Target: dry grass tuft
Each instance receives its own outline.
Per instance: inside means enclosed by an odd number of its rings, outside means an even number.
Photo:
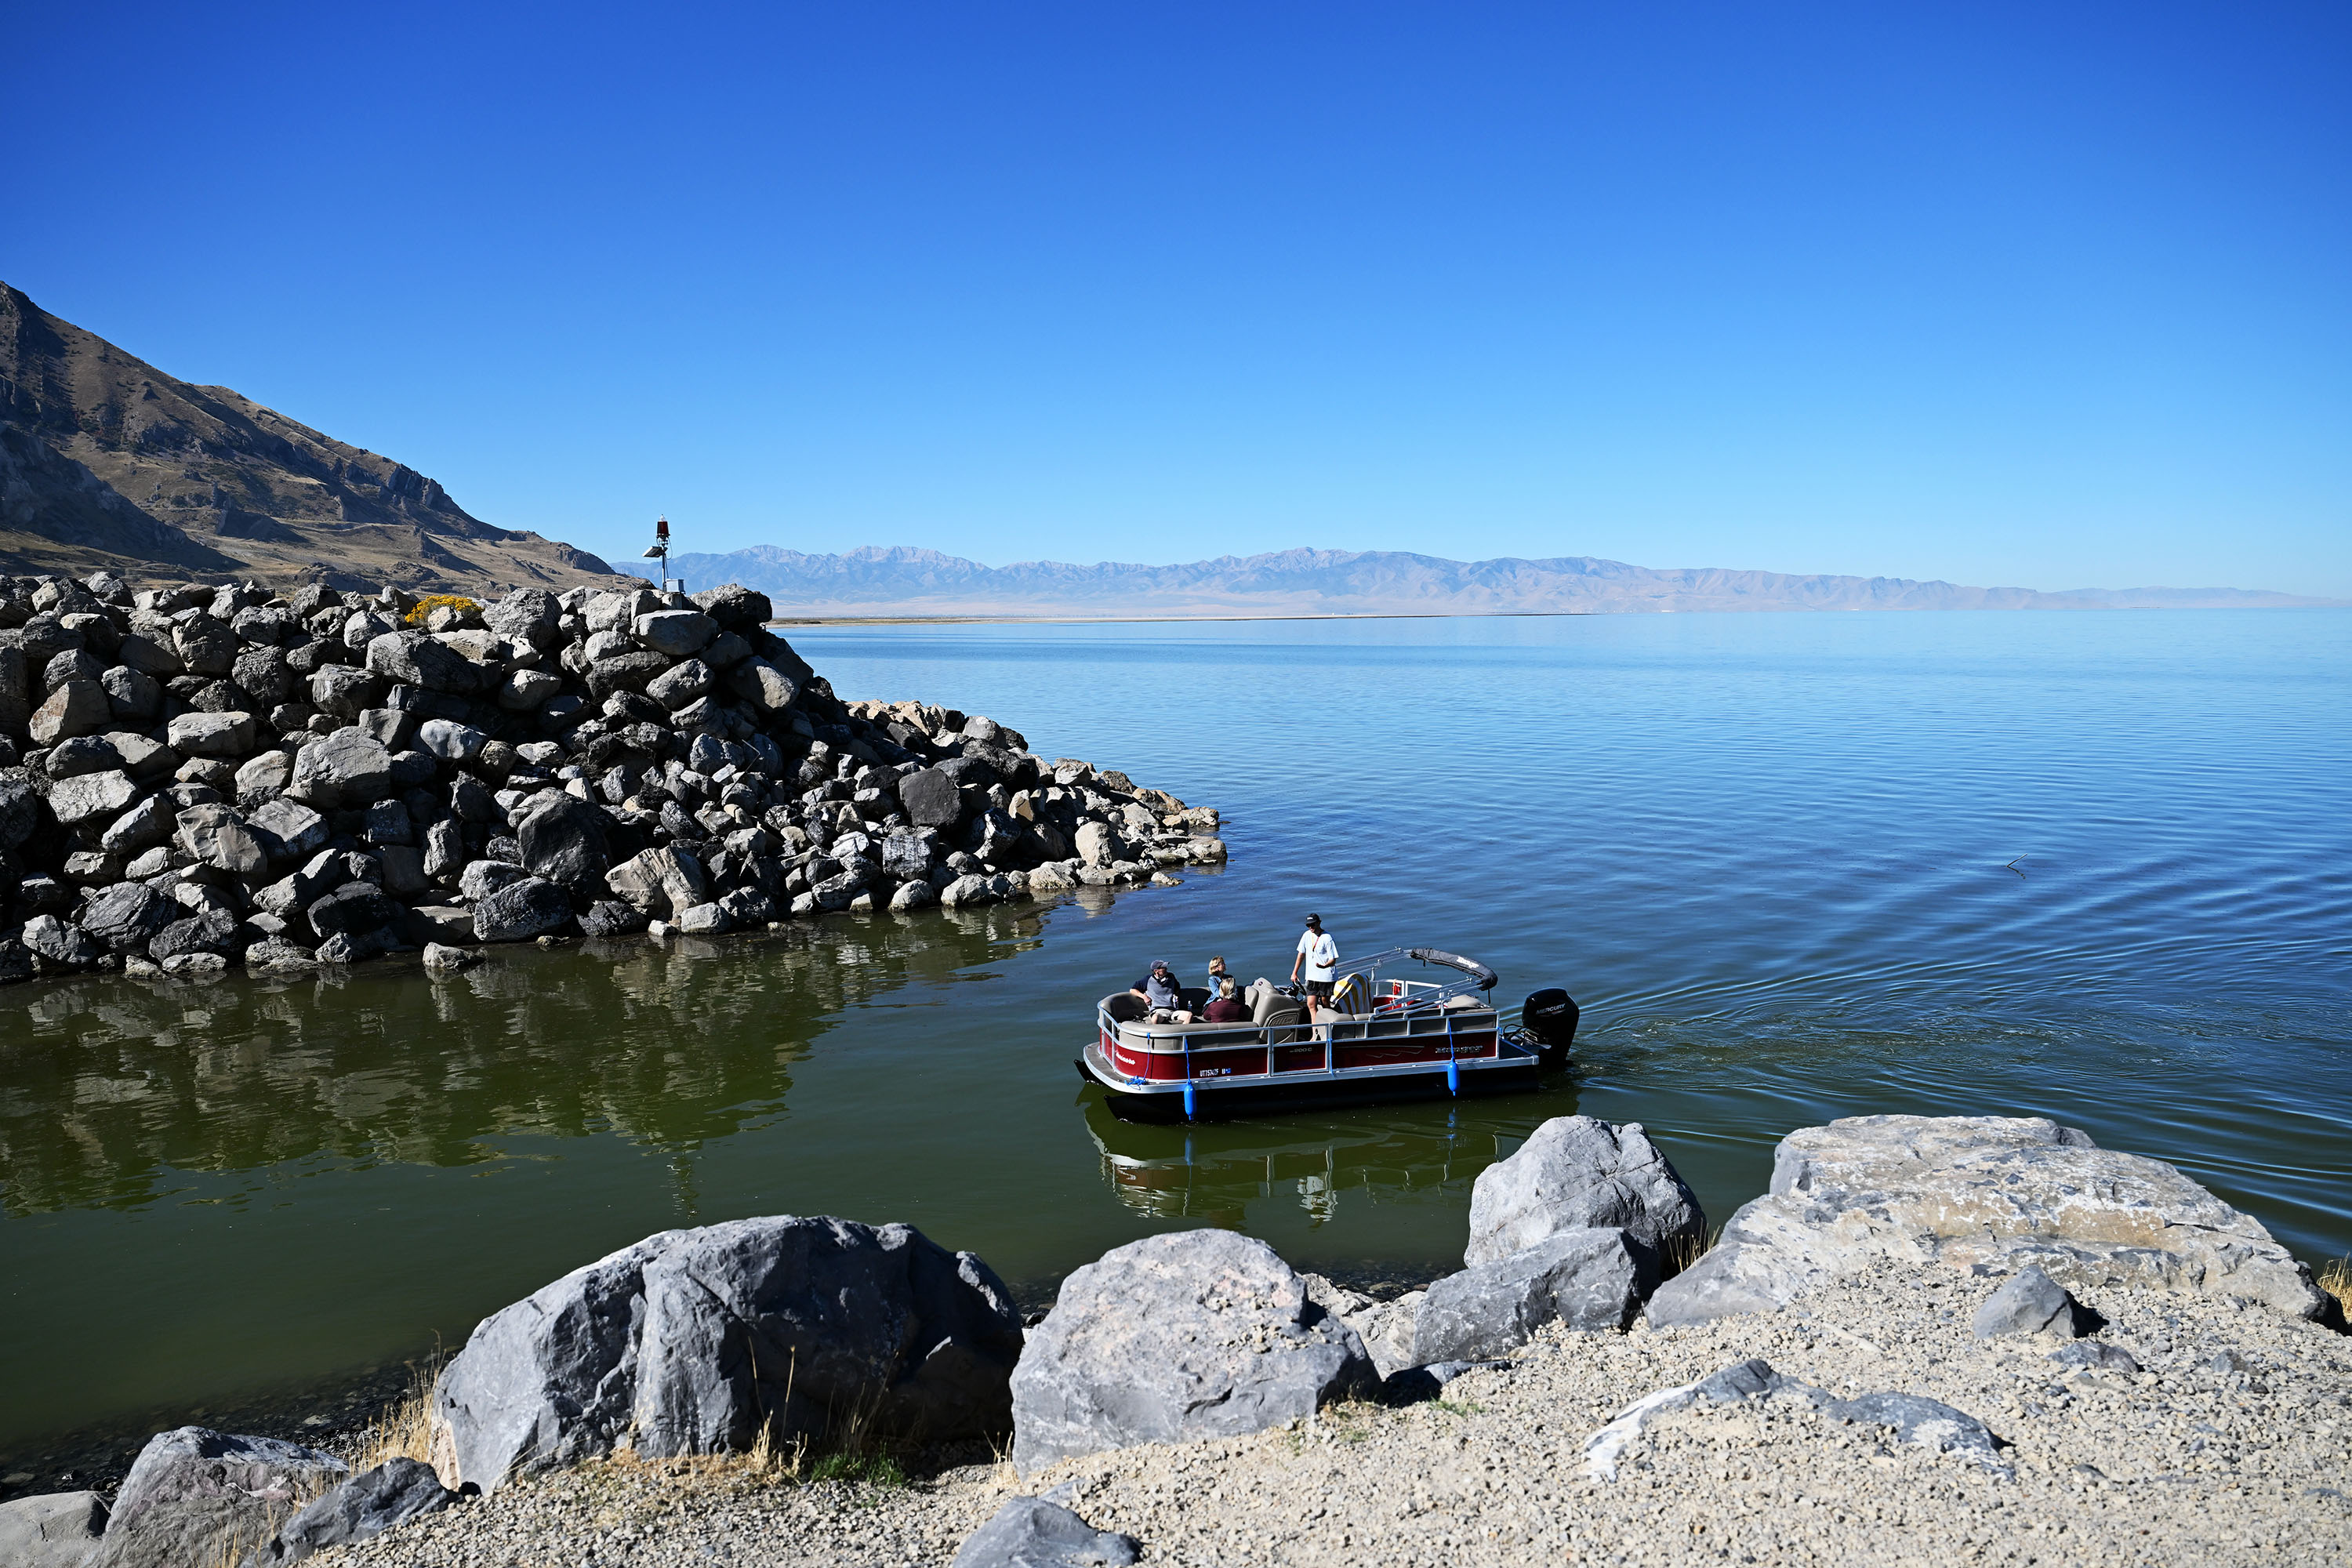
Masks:
[[[2347,1317],[2352,1319],[2352,1255],[2326,1262],[2319,1271],[2316,1281],[2320,1289],[2334,1298]]]
[[[431,1464],[431,1419],[433,1390],[445,1358],[437,1350],[430,1358],[409,1364],[410,1374],[407,1389],[401,1398],[381,1411],[372,1422],[355,1472],[372,1469],[392,1458],[403,1457]]]
[[[1664,1277],[1671,1278],[1689,1268],[1716,1246],[1721,1237],[1723,1227],[1718,1225],[1702,1237],[1686,1233],[1672,1239],[1663,1250],[1661,1261]]]

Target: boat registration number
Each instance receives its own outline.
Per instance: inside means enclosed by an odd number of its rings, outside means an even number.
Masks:
[[[1197,1079],[1201,1079],[1231,1076],[1234,1068],[1205,1068],[1198,1069],[1193,1076]]]

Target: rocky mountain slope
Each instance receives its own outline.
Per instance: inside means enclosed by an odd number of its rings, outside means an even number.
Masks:
[[[497,529],[467,514],[435,481],[395,461],[333,439],[224,387],[188,384],[41,309],[21,292],[0,282],[0,571],[83,575],[99,569],[143,581],[238,575],[285,586],[315,580],[341,591],[392,582],[412,590],[462,589],[479,595],[519,586],[621,586],[621,580],[602,559],[531,532]]]
[[[2312,606],[2328,601],[2234,589],[2084,590],[2060,593],[1898,579],[1706,569],[1657,570],[1590,557],[1462,562],[1408,552],[1300,549],[1168,565],[1031,562],[995,567],[925,549],[866,547],[841,554],[815,554],[762,545],[729,553],[675,555],[672,569],[698,583],[738,582],[769,594],[782,614],[821,616],[1451,614],[1530,614],[1744,610],[2187,608]]]

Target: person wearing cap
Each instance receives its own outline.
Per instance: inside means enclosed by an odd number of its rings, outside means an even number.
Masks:
[[[1147,974],[1130,989],[1130,994],[1144,1001],[1151,1012],[1151,1021],[1188,1024],[1193,1021],[1192,1014],[1183,1007],[1180,985],[1166,960],[1153,961]]]
[[[1305,930],[1297,944],[1291,977],[1293,984],[1299,983],[1302,965],[1305,969],[1304,986],[1311,1008],[1327,1002],[1333,992],[1339,952],[1334,940],[1325,932],[1318,914],[1310,913],[1306,916]]]

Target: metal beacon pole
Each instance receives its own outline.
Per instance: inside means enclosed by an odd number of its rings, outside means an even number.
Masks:
[[[673,581],[668,575],[668,558],[670,547],[670,526],[665,515],[656,519],[655,544],[644,552],[644,558],[659,560],[661,575],[660,588],[663,593],[684,593],[684,584],[682,579]]]

